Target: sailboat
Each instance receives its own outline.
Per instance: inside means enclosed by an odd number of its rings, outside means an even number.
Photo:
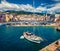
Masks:
[[[22,39],[24,39],[24,38],[32,42],[37,43],[42,43],[40,42],[44,40],[40,37],[35,35],[35,33],[33,33],[26,31],[27,32],[23,32],[23,36],[19,37]],[[33,6],[34,4],[34,0],[33,1]],[[32,29],[35,30],[35,27]],[[34,16],[34,11],[33,14]]]
[[[42,43],[40,42],[44,40],[42,38],[37,36],[34,34],[30,32],[24,32],[23,34],[24,38],[32,42],[38,43]]]

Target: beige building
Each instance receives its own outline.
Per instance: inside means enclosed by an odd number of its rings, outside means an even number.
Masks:
[[[5,17],[5,21],[8,22],[9,22],[10,19],[8,15],[6,13]]]

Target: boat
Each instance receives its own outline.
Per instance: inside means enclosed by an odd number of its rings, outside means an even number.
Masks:
[[[55,29],[58,31],[60,31],[60,28],[59,27]]]
[[[60,29],[56,28],[58,29],[55,30],[60,31]]]
[[[28,32],[24,32],[23,34],[24,38],[32,42],[38,43],[42,43],[40,42],[44,40],[40,37],[39,37],[32,33]]]

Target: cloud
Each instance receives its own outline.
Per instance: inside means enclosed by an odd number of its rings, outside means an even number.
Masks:
[[[42,11],[46,11],[48,9],[45,7],[40,6],[35,9],[37,11],[35,12],[40,12],[41,14]]]
[[[0,5],[0,9],[5,10],[9,10],[18,9],[19,7],[19,6],[15,4],[11,4],[7,2],[2,2]]]
[[[60,12],[60,3],[56,3],[55,5],[54,3],[54,6],[48,9],[46,9],[52,13],[59,12]]]
[[[24,11],[31,12],[35,12],[44,13],[42,12],[47,13],[51,13],[51,14],[56,12],[60,12],[60,3],[58,3],[50,5],[45,5],[43,8],[42,4],[43,5],[42,3],[39,7],[35,8],[31,5],[29,4],[23,5],[25,4],[15,4],[2,1],[0,5],[0,11],[5,11],[10,10],[21,11],[21,10]],[[47,8],[47,6],[50,6],[50,8]]]
[[[60,0],[54,0],[52,1],[59,2],[60,2]]]
[[[2,2],[0,5],[0,10],[4,11],[8,10],[12,10],[21,11],[21,10],[31,12],[40,12],[46,10],[46,8],[41,6],[40,6],[36,8],[35,9],[32,5],[26,4],[27,5],[21,4],[15,4],[6,2]]]
[[[29,11],[33,9],[33,7],[31,5],[27,4],[26,5],[20,4],[22,5],[10,3],[6,2],[2,2],[0,5],[0,11],[1,9],[4,10],[18,10],[19,11],[20,10]]]

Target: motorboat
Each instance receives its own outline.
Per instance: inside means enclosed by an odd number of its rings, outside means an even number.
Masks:
[[[25,38],[30,41],[32,42],[39,43],[44,40],[40,37],[39,37],[32,33],[28,32],[24,32],[23,34],[24,38]]]
[[[59,27],[55,29],[58,31],[60,31],[60,27]]]

